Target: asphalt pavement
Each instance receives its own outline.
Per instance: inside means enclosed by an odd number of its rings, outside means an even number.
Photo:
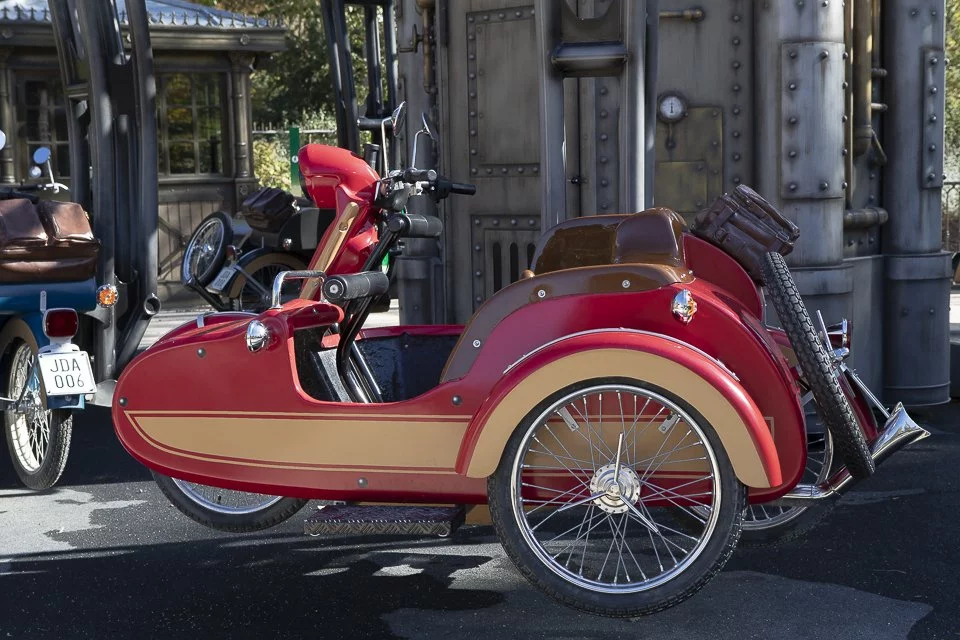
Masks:
[[[774,548],[739,548],[724,572],[695,597],[667,612],[636,620],[610,620],[576,612],[553,603],[525,582],[502,552],[490,527],[463,527],[451,540],[384,538],[304,538],[300,516],[264,534],[238,536],[214,533],[188,520],[166,502],[144,468],[130,458],[114,438],[106,410],[89,410],[76,419],[73,449],[66,473],[57,489],[38,495],[18,487],[4,452],[0,461],[0,638],[482,638],[486,640],[513,638],[778,638],[960,638],[960,463],[960,403],[914,414],[934,432],[932,437],[901,452],[847,496],[823,523],[803,539]]]

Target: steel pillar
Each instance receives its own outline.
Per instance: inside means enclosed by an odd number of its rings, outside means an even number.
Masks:
[[[756,35],[755,58],[757,94],[757,189],[776,204],[800,227],[801,236],[789,260],[800,291],[811,310],[820,308],[826,318],[850,317],[853,280],[851,265],[843,263],[843,224],[846,186],[845,163],[850,150],[845,146],[846,61],[843,2],[764,2],[755,4]]]
[[[945,70],[944,47],[945,10],[943,0],[887,0],[883,5],[885,66],[888,71],[889,110],[885,118],[884,145],[889,162],[884,179],[884,201],[890,220],[882,229],[881,241],[885,259],[885,281],[884,398],[887,402],[900,401],[908,405],[926,405],[949,401],[949,294],[951,270],[950,255],[941,251],[941,190],[943,178],[943,133]]]

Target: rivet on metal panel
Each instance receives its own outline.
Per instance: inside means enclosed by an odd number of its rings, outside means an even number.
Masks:
[[[368,482],[366,478],[362,477],[360,477],[357,482],[359,487],[363,488],[367,486]]]
[[[604,210],[608,210],[609,208],[609,203],[605,202],[601,203],[601,209]]]
[[[605,118],[608,117],[608,112],[605,110],[601,110],[600,112],[600,116],[601,118]]]
[[[476,226],[480,226],[481,225],[481,221],[479,219],[475,219],[474,221],[474,225]]]
[[[621,284],[624,289],[628,289],[629,288],[631,284],[630,281],[625,279],[626,280],[623,280]]]
[[[843,149],[842,147],[841,154],[842,156],[846,156],[848,153],[848,149],[844,147]]]
[[[605,156],[601,156],[599,160],[600,163],[603,164],[607,164],[608,162],[608,158]]]
[[[844,51],[842,55],[843,60],[847,60],[849,57],[849,52],[845,51]]]
[[[518,223],[516,219],[511,219],[511,221],[510,221],[512,226],[516,226]]]
[[[474,23],[475,21],[475,20],[474,16],[468,16],[468,23]]]
[[[515,12],[515,16],[518,17],[522,17],[523,13],[520,9]]]
[[[848,121],[848,117],[845,113],[841,118],[841,121],[845,123]]]
[[[607,95],[608,91],[607,87],[601,87],[599,90],[600,95]]]
[[[733,138],[740,138],[742,132],[734,130],[731,134]]]
[[[703,201],[697,201],[694,205],[698,208],[702,208],[704,205]]]
[[[804,0],[797,0],[796,5],[799,8],[803,8],[805,4]]]
[[[931,66],[935,66],[938,64],[939,60],[936,56],[930,58],[930,64]]]
[[[829,183],[825,181],[824,181],[819,184],[819,187],[821,191],[825,191],[829,189]]]
[[[792,91],[795,91],[797,88],[797,84],[795,83],[791,83],[788,85],[788,89]]]
[[[477,130],[475,129],[471,129],[470,132],[470,136],[476,136],[477,134]]]
[[[718,109],[714,109],[713,111],[712,109],[712,117],[716,118],[719,117],[720,113]]]
[[[474,245],[474,250],[478,252],[482,250],[482,248],[480,244],[478,243]]]
[[[741,158],[741,154],[739,153],[734,153],[732,156],[732,157],[735,162],[740,160]]]
[[[798,54],[799,53],[795,50],[791,50],[789,53],[789,57],[793,59],[797,58]]]
[[[500,12],[498,15],[498,16],[500,19],[504,19],[506,17],[504,12]]]
[[[539,173],[539,167],[534,167],[532,172],[536,174]]]
[[[475,302],[477,303],[481,303],[482,301],[482,297],[478,296],[475,297]]]
[[[912,9],[910,13],[911,17],[917,17],[919,14],[919,10],[915,8],[913,9]]]
[[[868,197],[868,201],[871,202],[875,202],[876,200],[876,196],[872,194]]]
[[[452,397],[452,404],[456,406],[458,406],[462,403],[462,399],[460,396],[456,395]]]
[[[824,60],[829,58],[829,51],[825,50],[820,53],[820,57],[823,61]]]
[[[734,84],[732,88],[733,92],[737,92],[741,91],[741,85],[737,84]]]
[[[471,155],[477,155],[477,149],[471,149],[470,152]]]
[[[476,117],[477,113],[476,111],[470,111],[469,115],[471,116],[469,117]]]
[[[931,144],[928,149],[929,149],[930,152],[936,152],[937,148],[937,145],[935,144]]]
[[[844,89],[845,90],[849,87],[849,83],[845,81],[844,81],[841,86],[843,90]]]
[[[847,189],[849,185],[848,184],[845,180],[840,187],[844,190],[846,190]]]
[[[936,95],[938,92],[938,87],[934,86],[930,87],[930,92],[932,95]]]
[[[797,191],[798,187],[797,183],[790,183],[788,187],[790,191]]]
[[[798,118],[794,116],[793,116],[788,119],[788,123],[792,125],[796,125],[798,122]]]
[[[738,185],[742,182],[741,178],[737,176],[738,177],[734,177],[732,181],[733,183]]]
[[[524,167],[519,167],[517,170],[517,171],[519,174],[523,174],[525,170]]]
[[[206,350],[202,348],[198,348],[196,352],[198,358],[204,358],[206,355]]]
[[[528,226],[535,226],[536,222],[535,220],[531,218],[531,219],[528,220]]]
[[[875,180],[876,176],[876,174],[872,172],[869,175],[869,179],[871,180]]]
[[[475,168],[471,169],[471,175],[476,175],[478,174],[478,170]]]
[[[742,17],[738,14],[733,14],[731,18],[733,22],[737,23],[740,22],[741,18]]]
[[[603,133],[605,134],[601,134],[599,137],[601,141],[607,141],[609,136],[607,135],[609,134]]]
[[[927,176],[927,180],[930,181],[934,181],[936,178],[936,174],[935,174],[931,172]]]
[[[471,72],[468,77],[472,80],[476,78],[476,74]]]
[[[491,174],[492,174],[492,168],[487,168],[485,171],[488,175]]]
[[[508,172],[508,168],[505,167],[501,169],[501,173],[503,174],[507,174]]]
[[[935,123],[938,121],[938,117],[934,114],[931,114],[929,118],[929,120],[931,123]]]
[[[602,184],[600,185],[605,187],[608,186],[609,182],[607,179],[601,179],[600,183]]]
[[[484,15],[483,18],[484,21],[489,21],[489,15]]]
[[[741,108],[737,106],[735,106],[734,108],[733,106],[732,113],[735,115],[740,115],[741,111]]]
[[[495,219],[493,222],[493,226],[498,226],[500,225],[500,221],[499,219]]]
[[[546,296],[546,291],[542,289],[541,289],[537,291],[537,297],[541,299],[545,298]]]
[[[791,150],[788,152],[788,156],[791,158],[796,158],[798,154],[796,150]]]
[[[938,14],[937,10],[933,9],[932,9],[930,13],[932,17],[936,18],[938,15]]]
[[[482,271],[478,270],[476,271],[475,272],[475,276],[479,278],[480,277],[482,277]]]
[[[822,0],[822,3],[821,3],[823,7],[828,7],[829,5],[829,0]]]
[[[739,46],[741,43],[741,39],[738,37],[734,37],[732,40],[733,47],[734,46]]]
[[[711,146],[714,148],[718,148],[719,146],[719,141],[715,140],[711,142]]]
[[[479,339],[475,339],[472,344],[474,348],[478,348],[481,346],[481,342]]]

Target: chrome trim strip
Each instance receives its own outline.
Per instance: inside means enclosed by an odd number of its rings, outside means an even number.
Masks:
[[[566,340],[586,335],[609,333],[625,333],[650,336],[664,339],[675,344],[683,346],[699,354],[716,364],[738,382],[740,378],[721,361],[700,349],[683,341],[668,335],[648,331],[624,328],[604,328],[583,331],[565,335],[550,341],[524,354],[510,365],[503,371],[504,375],[532,356],[548,348]]]
[[[929,436],[929,432],[914,422],[907,413],[902,404],[898,404],[876,439],[870,446],[872,457],[877,468],[887,459],[905,446],[919,441]],[[844,466],[826,482],[818,485],[800,484],[781,498],[772,503],[781,506],[808,506],[813,502],[838,498],[858,482]]]

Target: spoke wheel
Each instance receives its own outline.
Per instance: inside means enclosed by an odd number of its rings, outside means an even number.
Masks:
[[[182,282],[187,283],[192,278],[202,287],[208,286],[219,272],[225,262],[227,246],[233,241],[233,232],[230,218],[226,213],[218,211],[204,219],[193,233],[184,250],[184,255],[181,267],[182,271]]]
[[[33,366],[37,355],[31,346],[19,341],[10,354],[5,396],[15,401],[11,408],[4,412],[4,424],[9,452],[16,471],[20,479],[27,487],[37,490],[49,489],[58,481],[66,465],[72,433],[72,418],[69,411],[47,409],[45,395],[39,373]]]
[[[211,528],[232,532],[250,532],[266,529],[285,521],[299,511],[308,501],[278,496],[225,489],[173,478],[154,472],[153,476],[164,495],[183,513],[195,521]]]
[[[268,263],[250,273],[250,278],[246,279],[238,297],[233,300],[234,309],[238,311],[260,313],[270,307],[272,302],[272,287],[277,275],[283,271],[292,270],[289,264]],[[283,285],[281,292],[281,303],[285,303],[299,296],[302,282],[294,280],[288,280]]]
[[[631,616],[662,610],[692,595],[722,567],[737,542],[746,496],[712,427],[689,406],[665,392],[636,381],[604,380],[581,384],[545,401],[515,432],[490,483],[491,513],[504,546],[523,573],[548,594],[572,606],[606,615]]]

